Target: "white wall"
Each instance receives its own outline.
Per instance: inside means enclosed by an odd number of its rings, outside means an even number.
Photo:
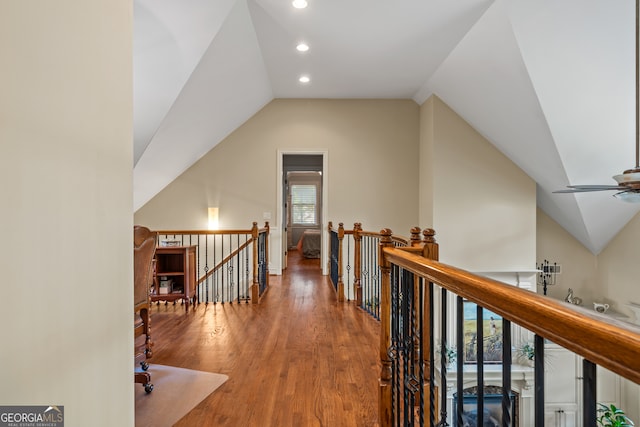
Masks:
[[[68,0],[48,2],[0,1],[0,183],[0,221],[3,225],[0,249],[2,304],[0,312],[0,404],[5,405],[64,405],[66,426],[130,426],[134,425],[132,299],[132,2],[121,0]]]

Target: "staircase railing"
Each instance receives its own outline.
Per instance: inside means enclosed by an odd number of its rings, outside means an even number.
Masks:
[[[333,223],[329,222],[328,230],[330,234],[330,276],[337,294],[338,301],[348,301],[355,300],[356,304],[375,318],[379,320],[379,306],[381,273],[378,258],[381,235],[379,232],[363,231],[361,223],[355,223],[353,229],[349,230],[344,228],[343,223],[339,223],[338,228],[334,228]],[[410,239],[395,235],[391,237],[395,246],[404,247],[410,245],[413,240],[420,240],[420,228],[412,229],[412,235]]]
[[[176,241],[183,246],[196,246],[196,299],[200,303],[250,302],[257,303],[268,288],[269,282],[268,268],[269,260],[268,238],[270,229],[268,221],[262,229],[254,222],[251,229],[225,230],[158,230],[158,246],[169,240]]]
[[[499,415],[491,415],[493,423],[497,417],[503,427],[518,425],[512,389],[513,360],[511,334],[518,326],[534,334],[534,426],[544,426],[545,384],[545,341],[549,340],[583,358],[582,391],[582,426],[596,426],[596,367],[600,366],[636,383],[640,383],[640,328],[623,322],[609,321],[588,310],[575,307],[536,293],[481,276],[438,262],[438,249],[433,230],[428,230],[429,239],[406,247],[395,247],[391,230],[381,230],[380,261],[382,276],[380,298],[380,353],[381,367],[379,401],[380,426],[449,425],[463,425],[470,413],[465,412],[462,386],[470,381],[476,383],[476,407],[473,412],[475,425],[483,425],[489,418],[484,406],[483,391],[486,385],[484,358],[487,350],[484,345],[485,321],[477,321],[475,327],[475,369],[470,369],[462,362],[465,357],[463,302],[476,304],[476,319],[484,319],[483,311],[487,310],[501,317],[500,358],[497,366],[501,375]],[[447,381],[456,382],[456,394],[461,400],[453,412],[447,404]],[[445,356],[451,347],[455,347],[456,365],[449,364]],[[449,331],[450,319],[454,319],[454,331]],[[491,335],[496,326],[492,323]]]

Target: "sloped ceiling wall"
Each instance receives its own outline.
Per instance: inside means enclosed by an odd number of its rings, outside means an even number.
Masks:
[[[379,0],[365,2],[310,1],[308,9],[293,9],[288,1],[264,0],[187,1],[180,2],[135,0],[134,84],[135,136],[134,206],[136,210],[273,98],[412,98],[420,104],[434,93],[537,182],[538,206],[594,253],[599,253],[640,208],[619,202],[609,192],[572,195],[551,193],[570,184],[615,184],[610,177],[634,166],[634,4],[632,0],[611,1],[605,0],[464,0],[453,2],[438,0],[407,0],[398,5]],[[303,56],[293,48],[302,39],[312,47]],[[309,85],[299,84],[295,78],[304,72],[313,78]]]

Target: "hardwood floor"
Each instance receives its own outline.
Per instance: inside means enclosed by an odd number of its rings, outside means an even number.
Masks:
[[[152,338],[155,343],[153,357],[148,362],[226,374],[229,380],[178,422],[175,426],[280,426],[376,426],[378,417],[379,323],[357,308],[353,302],[338,303],[328,277],[320,275],[319,260],[306,260],[294,251],[289,254],[288,267],[283,276],[270,276],[270,288],[260,304],[202,304],[186,312],[183,305],[154,305],[152,309]]]

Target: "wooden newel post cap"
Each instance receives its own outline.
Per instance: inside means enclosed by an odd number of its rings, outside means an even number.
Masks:
[[[391,237],[393,234],[392,230],[387,228],[380,230],[381,239],[381,243],[392,243],[392,239]]]
[[[418,227],[412,227],[410,231],[411,237],[410,239],[412,243],[413,244],[421,242],[421,229]]]
[[[424,235],[423,241],[426,243],[435,243],[436,241],[435,237],[434,237],[436,233],[434,229],[428,228],[424,230],[423,231],[423,237]]]

